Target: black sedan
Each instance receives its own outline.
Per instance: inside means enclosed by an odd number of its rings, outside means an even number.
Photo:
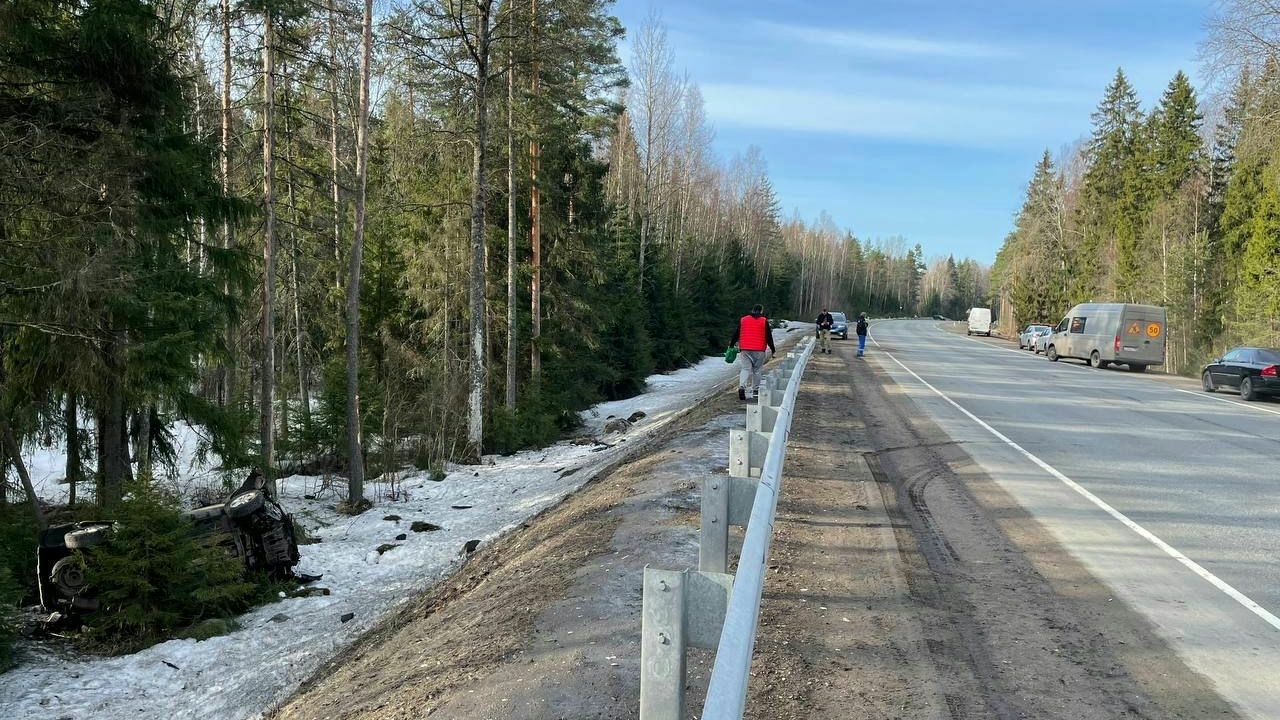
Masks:
[[[1280,396],[1280,349],[1249,347],[1240,347],[1232,350],[1204,367],[1202,371],[1202,384],[1205,392],[1214,392],[1220,389],[1238,390],[1243,400],[1251,401],[1262,395]]]

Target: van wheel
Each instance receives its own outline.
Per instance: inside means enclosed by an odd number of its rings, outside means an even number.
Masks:
[[[1052,362],[1057,362],[1059,358],[1057,351],[1055,346],[1051,345],[1047,348],[1046,354],[1047,358]]]
[[[1212,380],[1210,373],[1204,372],[1202,375],[1202,387],[1205,392],[1212,393],[1216,392],[1216,388]]]
[[[1099,369],[1102,367],[1102,363],[1099,352],[1095,350],[1091,354],[1089,358],[1089,365],[1095,369]]]
[[[1139,373],[1144,373],[1147,369],[1147,365],[1131,363],[1126,366],[1130,372]]]
[[[1240,385],[1240,395],[1243,400],[1248,401],[1253,401],[1257,399],[1257,393],[1253,386],[1252,379],[1250,378],[1244,378]]]

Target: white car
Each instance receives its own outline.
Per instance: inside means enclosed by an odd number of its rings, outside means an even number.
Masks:
[[[1047,351],[1049,340],[1052,336],[1052,332],[1041,334],[1034,339],[1032,350],[1037,354],[1047,354]]]
[[[1040,336],[1050,334],[1052,330],[1051,326],[1040,324],[1030,324],[1019,334],[1019,350],[1024,348],[1034,350],[1036,341]]]

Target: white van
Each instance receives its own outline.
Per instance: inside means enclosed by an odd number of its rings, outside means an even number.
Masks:
[[[967,335],[981,334],[990,337],[992,328],[991,321],[991,311],[987,308],[973,308],[969,311]]]
[[[1144,372],[1148,367],[1163,365],[1165,352],[1166,310],[1157,306],[1116,303],[1087,303],[1074,306],[1047,339],[1047,356],[1052,362],[1062,358],[1074,358],[1084,360],[1093,367],[1100,368],[1112,364],[1124,364],[1131,372]]]

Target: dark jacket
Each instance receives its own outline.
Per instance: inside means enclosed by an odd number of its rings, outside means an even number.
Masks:
[[[833,316],[829,313],[824,312],[819,314],[817,317],[816,324],[820,330],[823,329],[829,330],[832,326],[833,322]]]
[[[738,345],[741,338],[743,321],[749,318],[755,320],[764,319],[764,335],[768,349],[776,353],[772,334],[767,317],[760,314],[751,313],[740,319],[735,328],[732,338],[729,346]]]
[[[868,329],[868,323],[865,317],[860,317],[857,322],[856,329],[856,335],[863,336],[867,335]]]

